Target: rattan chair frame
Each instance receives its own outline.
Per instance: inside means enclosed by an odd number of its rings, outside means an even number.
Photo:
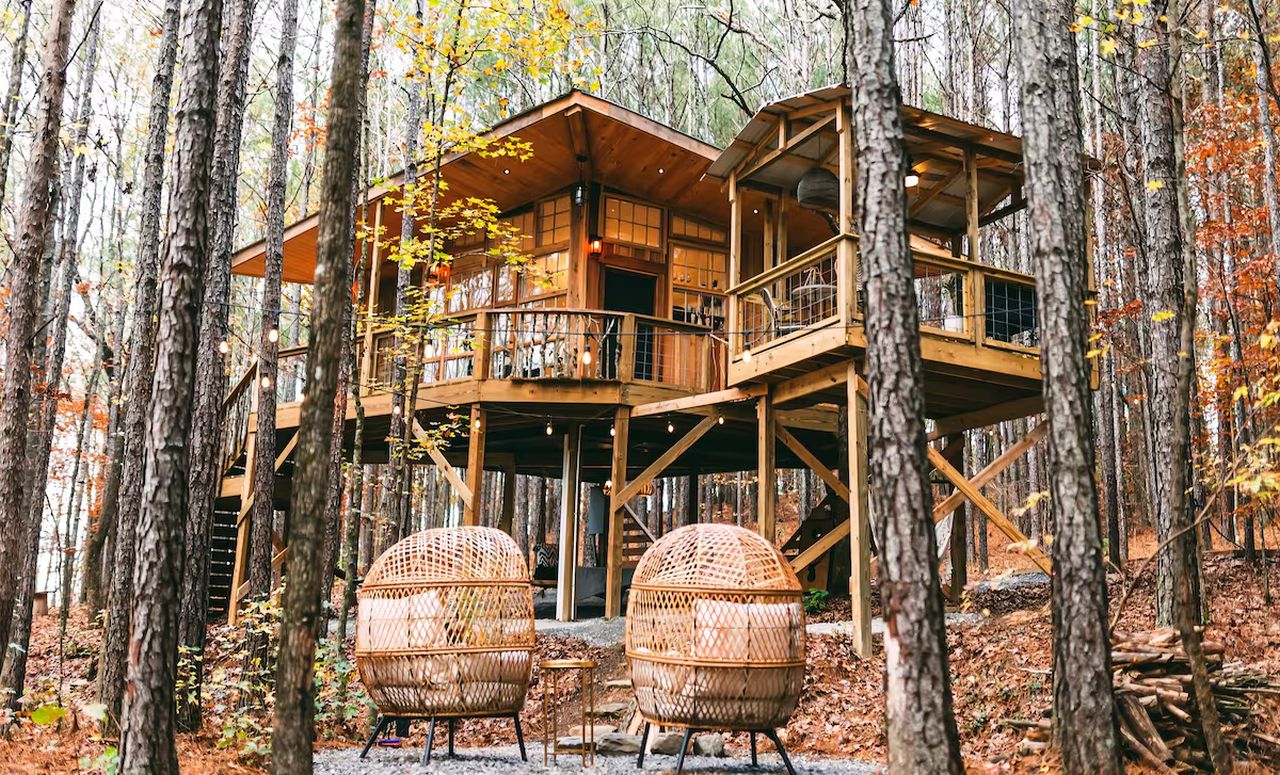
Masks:
[[[626,626],[626,657],[639,711],[647,727],[653,724],[686,730],[686,741],[697,730],[727,730],[753,733],[763,734],[775,743],[789,771],[792,767],[774,729],[786,725],[797,704],[803,685],[806,657],[802,586],[781,551],[756,533],[732,525],[698,524],[680,528],[659,540],[642,556],[631,585]],[[637,763],[643,765],[643,747]]]
[[[457,719],[507,716],[514,720],[523,758],[525,754],[518,714],[525,704],[531,679],[534,636],[532,591],[527,564],[514,541],[502,531],[480,527],[431,529],[409,536],[386,551],[372,565],[358,593],[356,665],[367,692],[381,714],[361,757],[365,756],[379,733],[391,723],[427,720],[431,725],[424,761],[429,762],[436,720],[449,721],[450,753]]]

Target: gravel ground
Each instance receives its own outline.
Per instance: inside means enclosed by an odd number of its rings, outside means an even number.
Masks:
[[[535,619],[535,628],[537,633],[554,637],[579,639],[595,646],[613,646],[623,643],[625,631],[625,618],[620,617],[610,620],[599,618],[586,618],[573,622],[561,622],[554,619]]]
[[[524,773],[551,772],[584,773],[578,754],[560,754],[558,765],[543,767],[541,744],[532,740],[528,750],[530,760],[526,763],[520,760],[516,747],[458,749],[456,758],[450,759],[442,746],[435,751],[429,769],[421,765],[422,748],[372,750],[366,760],[359,760],[359,749],[335,749],[316,752],[315,759],[315,775],[423,775],[427,773],[482,775],[516,775]],[[708,773],[785,773],[780,759],[772,750],[766,753],[762,746],[759,768],[752,770],[748,752],[734,750],[729,757],[717,758],[687,756],[684,771],[693,775]],[[797,772],[818,775],[869,775],[880,772],[878,765],[862,762],[792,756],[792,760]],[[634,756],[598,756],[595,768],[584,771],[603,775],[631,775],[636,772]],[[643,773],[674,772],[676,757],[648,754]]]

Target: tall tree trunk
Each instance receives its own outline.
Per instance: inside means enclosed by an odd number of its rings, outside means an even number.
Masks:
[[[1197,287],[1196,263],[1182,143],[1180,64],[1181,48],[1179,37],[1154,23],[1148,33],[1160,44],[1138,51],[1141,112],[1140,131],[1143,147],[1145,251],[1144,325],[1149,329],[1148,402],[1151,408],[1152,492],[1157,538],[1162,548],[1157,559],[1156,611],[1158,623],[1177,625],[1192,669],[1199,724],[1213,768],[1220,773],[1232,771],[1232,758],[1222,736],[1197,629],[1202,605],[1194,582],[1198,572],[1198,554],[1187,477],[1190,455],[1190,416]],[[1151,18],[1178,17],[1179,4],[1158,0],[1151,7]]]
[[[4,101],[0,106],[0,202],[4,201],[8,192],[8,171],[12,148],[12,137],[21,90],[22,80],[22,72],[26,63],[26,52],[29,35],[32,0],[20,0],[20,10],[21,18],[18,35],[13,44],[9,75],[9,81]]]
[[[276,442],[276,418],[279,334],[286,198],[290,131],[294,109],[293,98],[294,55],[296,48],[297,0],[284,0],[282,7],[282,38],[276,61],[275,109],[271,137],[271,153],[267,187],[267,207],[265,253],[261,303],[261,333],[258,348],[258,374],[253,494],[249,570],[249,594],[254,599],[266,598],[271,590],[275,506],[274,501]]]
[[[880,553],[885,634],[888,764],[890,773],[961,773],[963,768],[952,705],[941,589],[936,561],[926,462],[919,324],[906,224],[905,154],[898,88],[894,77],[891,10],[887,0],[855,0],[848,16],[852,87],[852,126],[857,158],[861,257],[866,299],[866,369],[869,385],[870,512],[875,516]]]
[[[359,147],[360,119],[360,92],[365,86],[362,58],[364,0],[338,0],[326,156],[323,166],[313,314],[307,373],[307,398],[302,407],[288,542],[290,548],[289,583],[285,589],[272,744],[272,773],[307,775],[312,772],[315,622],[320,613],[322,515],[330,478],[329,446],[342,340],[348,333],[342,321],[351,302],[352,173]]]
[[[39,301],[38,285],[51,217],[52,186],[56,173],[71,23],[76,0],[54,0],[47,31],[32,143],[22,197],[9,273],[11,278],[5,346],[6,359],[0,400],[0,461],[22,461],[28,442],[27,428],[31,405],[32,358]],[[7,527],[0,531],[0,644],[10,644],[11,623],[16,602],[17,576],[23,558],[22,531],[11,527],[26,524],[27,497],[25,476],[20,475],[0,476],[0,524]]]
[[[215,108],[219,61],[218,41],[222,22],[222,0],[203,0],[189,4],[181,23],[182,52],[168,211],[168,226],[161,274],[155,370],[146,436],[144,485],[136,535],[137,557],[134,572],[134,599],[125,700],[121,732],[121,775],[176,773],[175,722],[175,691],[179,617],[184,555],[184,524],[188,515],[188,475],[195,371],[199,336],[199,313],[209,249],[210,177],[215,126]]]
[[[41,369],[44,374],[44,384],[38,404],[37,432],[30,437],[26,456],[28,484],[25,492],[28,530],[32,540],[27,546],[20,599],[16,608],[11,642],[20,646],[5,663],[0,685],[12,691],[15,699],[23,694],[38,557],[38,543],[44,512],[44,496],[48,482],[50,457],[55,429],[69,325],[70,304],[75,280],[78,276],[78,237],[81,201],[86,171],[85,154],[71,154],[65,164],[72,171],[65,192],[61,197],[65,207],[58,261],[62,274],[49,316],[53,328]],[[76,102],[73,147],[82,147],[87,143],[89,124],[92,118],[92,97],[101,27],[95,15],[90,21],[84,62],[80,75],[80,89]]]
[[[235,230],[240,148],[255,0],[233,0],[221,55],[225,66],[220,69],[213,144],[214,154],[210,187],[210,256],[205,268],[192,416],[191,460],[188,481],[190,516],[186,524],[179,632],[179,643],[191,657],[184,661],[183,690],[178,699],[178,727],[191,732],[200,728],[202,721],[203,660],[208,618],[208,589],[214,502],[222,471],[221,449],[226,365],[220,347],[227,334],[230,266]]]
[[[163,30],[152,85],[140,220],[139,251],[137,262],[131,331],[131,352],[125,376],[126,409],[123,430],[123,457],[108,607],[99,668],[99,700],[108,707],[104,727],[109,734],[118,726],[121,716],[134,591],[133,584],[137,526],[142,496],[146,423],[151,404],[156,346],[155,326],[165,150],[168,139],[169,107],[178,42],[181,3],[177,0],[166,0]]]
[[[1013,5],[1022,84],[1020,105],[1024,124],[1028,212],[1041,332],[1043,381],[1047,419],[1051,500],[1054,504],[1052,589],[1054,728],[1066,773],[1121,773],[1111,672],[1106,583],[1098,516],[1089,363],[1086,359],[1088,324],[1085,307],[1089,255],[1086,250],[1085,203],[1077,62],[1074,36],[1062,22],[1074,15],[1073,6],[1058,0]]]

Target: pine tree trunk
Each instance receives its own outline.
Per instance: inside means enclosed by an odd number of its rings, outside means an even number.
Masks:
[[[58,263],[62,274],[49,317],[53,322],[53,330],[41,368],[44,374],[43,386],[38,404],[38,432],[29,437],[26,475],[29,481],[25,491],[28,530],[32,540],[22,564],[24,568],[21,596],[16,607],[11,642],[20,646],[5,663],[0,685],[12,691],[15,699],[23,694],[38,557],[38,543],[44,512],[44,495],[47,487],[70,319],[70,305],[75,281],[78,277],[78,244],[81,198],[86,172],[86,160],[82,153],[66,159],[71,172],[65,193],[59,196],[65,204]],[[80,75],[80,90],[76,101],[74,147],[80,147],[87,143],[89,124],[92,119],[92,97],[101,27],[94,16],[86,42],[84,63]]]
[[[209,220],[210,184],[222,7],[221,0],[204,0],[189,6],[181,24],[182,50],[168,213],[168,231],[161,273],[155,373],[146,434],[144,487],[137,529],[137,560],[134,572],[133,631],[130,638],[127,683],[121,733],[121,775],[176,773],[175,722],[175,686],[185,524],[188,514],[188,475],[194,384],[203,280],[210,248]]]
[[[899,93],[893,67],[891,10],[886,0],[856,0],[848,17],[852,87],[852,122],[858,169],[861,269],[864,274],[866,302],[866,372],[870,388],[869,409],[870,510],[875,517],[880,554],[885,633],[888,768],[890,773],[961,773],[963,769],[951,698],[942,595],[936,562],[926,462],[919,327],[906,225],[905,155]]]
[[[1028,217],[1041,330],[1041,360],[1048,427],[1048,460],[1051,500],[1054,505],[1052,589],[1054,728],[1066,773],[1120,773],[1117,719],[1112,690],[1106,584],[1097,506],[1088,341],[1088,319],[1082,301],[1086,295],[1089,257],[1086,250],[1085,207],[1077,59],[1073,34],[1058,21],[1073,8],[1057,0],[1012,6],[1020,68]]]
[[[237,206],[236,186],[239,175],[239,158],[254,4],[253,0],[232,0],[222,51],[224,66],[220,71],[214,135],[214,156],[210,186],[210,256],[205,269],[194,398],[190,472],[188,478],[190,514],[185,531],[179,642],[190,656],[178,708],[178,727],[189,732],[199,729],[202,723],[203,657],[207,631],[209,574],[214,502],[222,473],[221,450],[226,363],[218,345],[226,339],[231,262]]]
[[[22,82],[22,73],[26,63],[26,50],[28,46],[32,0],[20,0],[20,18],[18,35],[13,43],[8,85],[4,101],[0,106],[0,201],[4,201],[8,192],[8,171],[12,148],[13,129],[15,122],[15,112],[18,108]]]
[[[293,114],[293,72],[297,22],[297,0],[284,0],[282,6],[282,38],[276,61],[275,110],[271,135],[271,154],[268,178],[265,253],[261,303],[261,333],[258,345],[258,374],[253,495],[249,568],[249,593],[252,599],[263,600],[271,591],[275,507],[274,498],[276,443],[276,418],[279,334],[289,140]]]
[[[166,0],[163,31],[153,80],[145,161],[139,241],[131,331],[131,351],[125,377],[126,408],[123,429],[123,458],[108,605],[99,670],[99,700],[108,707],[104,731],[110,734],[120,723],[124,691],[128,641],[130,636],[136,538],[142,491],[146,421],[151,405],[156,339],[154,319],[156,309],[165,149],[168,138],[169,107],[178,42],[181,4],[178,0]]]
[[[348,334],[343,324],[344,308],[349,306],[352,221],[352,173],[359,145],[359,92],[366,86],[361,65],[364,0],[338,0],[326,156],[322,172],[315,292],[307,373],[307,400],[303,403],[291,508],[289,582],[285,589],[272,744],[272,773],[307,775],[312,772],[315,624],[320,611],[322,531],[321,519],[330,476],[338,474],[329,469],[330,434],[342,338]]]
[[[13,462],[23,459],[28,439],[28,421],[32,403],[31,389],[33,343],[40,297],[37,288],[51,219],[51,189],[56,174],[58,146],[74,0],[55,0],[51,12],[43,58],[43,68],[35,110],[34,131],[13,244],[13,259],[9,267],[10,289],[5,347],[6,358],[0,401],[0,460]],[[8,648],[17,590],[17,575],[23,556],[22,529],[0,529],[0,644]],[[15,526],[26,524],[27,497],[25,476],[0,476],[0,525]]]

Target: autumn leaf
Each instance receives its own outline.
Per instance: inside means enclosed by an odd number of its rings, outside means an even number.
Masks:
[[[1175,318],[1175,313],[1170,310],[1161,310],[1152,314],[1151,319],[1154,322],[1161,322]]]
[[[1165,185],[1164,181],[1160,180],[1152,180],[1147,182],[1146,187],[1149,190],[1153,191],[1162,189]]]
[[[1102,39],[1100,43],[1100,51],[1103,56],[1111,56],[1115,53],[1117,45],[1115,39],[1110,37]]]

